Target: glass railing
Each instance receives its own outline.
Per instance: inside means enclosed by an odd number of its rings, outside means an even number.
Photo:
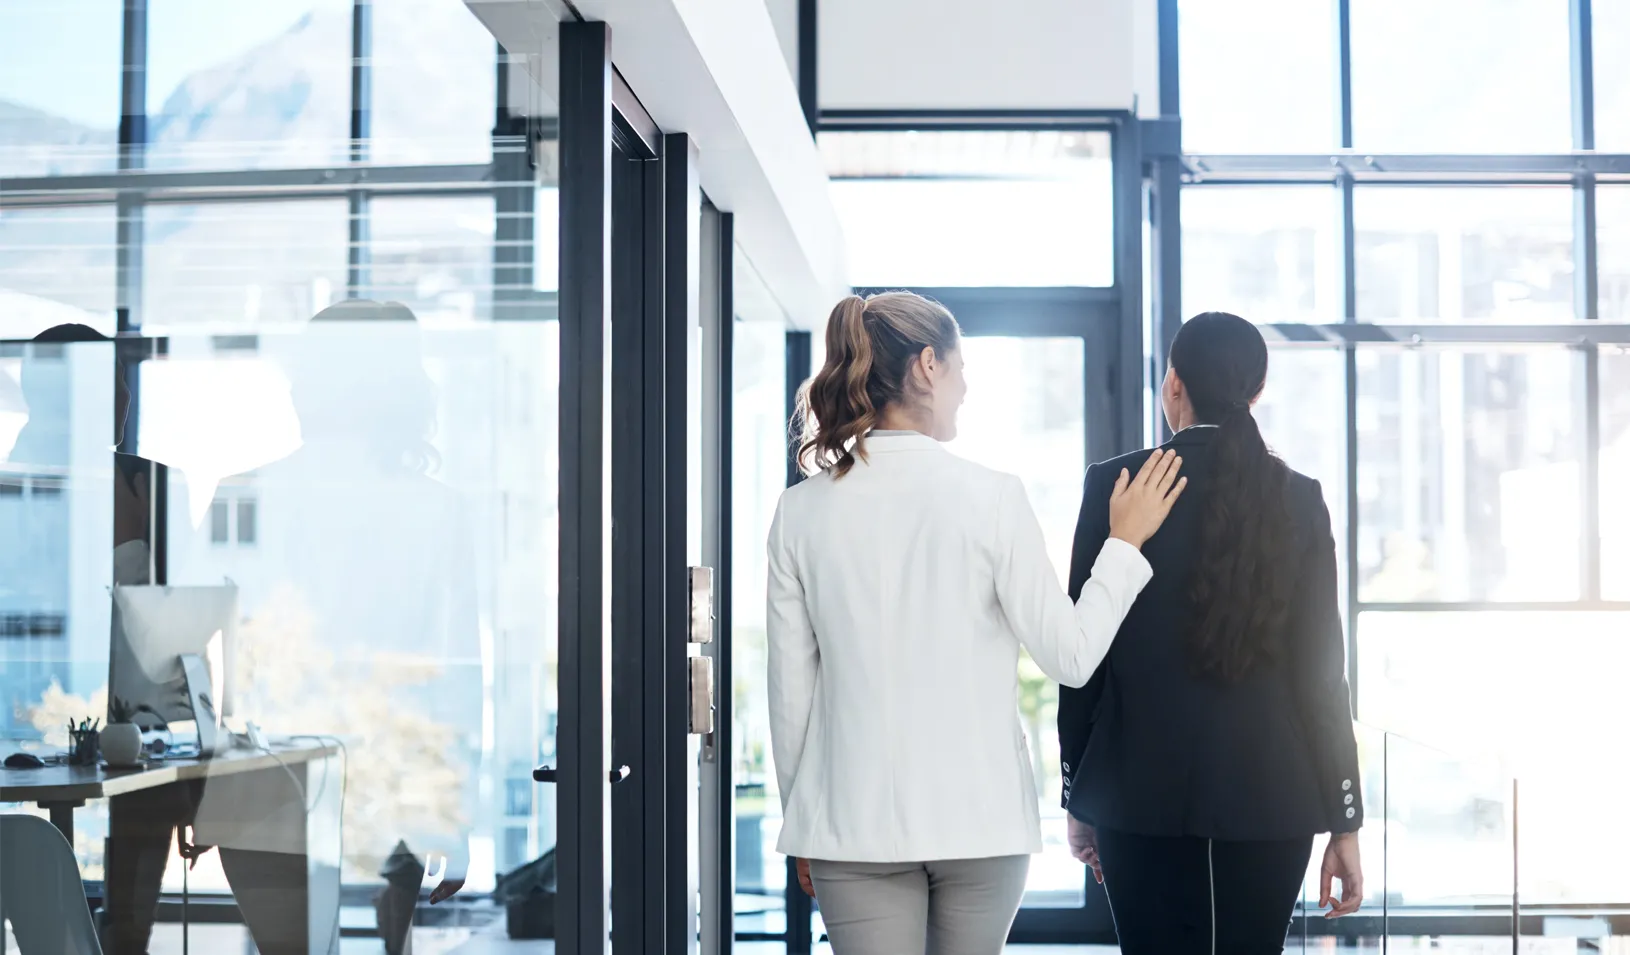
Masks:
[[[1293,918],[1287,951],[1325,951],[1334,948],[1392,951],[1431,947],[1434,939],[1454,935],[1458,952],[1512,952],[1518,926],[1517,783],[1492,762],[1460,758],[1393,733],[1355,723],[1367,820],[1359,836],[1365,886],[1365,901],[1356,915],[1334,920],[1323,918],[1318,899],[1325,837],[1317,839],[1300,904]]]

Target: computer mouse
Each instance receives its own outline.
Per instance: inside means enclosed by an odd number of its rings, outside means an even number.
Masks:
[[[12,769],[34,769],[43,768],[45,764],[40,758],[29,753],[17,752],[7,756],[4,761],[5,768]]]

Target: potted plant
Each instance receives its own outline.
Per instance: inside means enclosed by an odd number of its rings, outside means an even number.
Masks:
[[[116,697],[111,699],[109,706],[108,723],[100,732],[100,748],[102,757],[110,767],[127,768],[139,765],[144,754],[143,749],[142,729],[135,721],[140,714],[148,714],[157,719],[159,714],[146,704],[134,705],[124,699]]]

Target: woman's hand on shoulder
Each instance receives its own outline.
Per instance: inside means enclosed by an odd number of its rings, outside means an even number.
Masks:
[[[1124,467],[1118,477],[1110,499],[1110,535],[1140,548],[1159,528],[1169,514],[1173,505],[1186,486],[1187,478],[1179,476],[1182,460],[1172,449],[1152,453],[1134,477]]]

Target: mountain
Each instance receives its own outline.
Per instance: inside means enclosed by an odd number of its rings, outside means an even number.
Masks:
[[[116,166],[117,130],[92,128],[36,109],[0,99],[0,177],[22,177],[76,174],[110,170]]]

